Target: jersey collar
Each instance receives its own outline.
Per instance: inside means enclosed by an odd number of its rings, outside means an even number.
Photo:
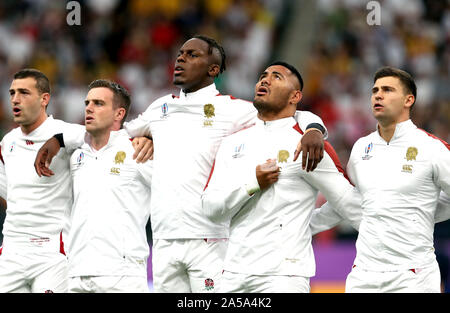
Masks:
[[[410,119],[407,120],[396,124],[396,126],[393,137],[391,138],[390,143],[401,138],[411,130],[417,128],[417,127]],[[379,131],[379,126],[377,123],[377,128],[376,132],[379,138],[383,141],[385,140],[380,136]]]
[[[196,99],[208,97],[215,96],[219,93],[214,83],[210,85],[196,91],[195,92],[185,93],[181,90],[180,93],[180,100],[185,101],[196,100]]]

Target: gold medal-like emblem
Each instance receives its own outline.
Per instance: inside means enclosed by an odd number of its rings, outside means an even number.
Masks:
[[[418,155],[418,149],[415,147],[410,147],[407,149],[406,156],[406,160],[409,161],[416,160],[416,156]]]
[[[206,118],[204,121],[204,126],[212,126],[212,117],[216,116],[215,115],[215,110],[214,105],[209,103],[204,105],[204,114]]]
[[[287,159],[289,158],[289,152],[286,150],[280,150],[278,153],[277,159],[278,163],[287,163]]]
[[[115,164],[121,164],[121,163],[123,164],[126,157],[126,153],[124,151],[121,151],[117,152],[117,153],[115,157]]]

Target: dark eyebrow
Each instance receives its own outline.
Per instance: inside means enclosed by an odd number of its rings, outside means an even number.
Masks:
[[[85,106],[86,105],[91,101],[95,103],[96,104],[98,103],[105,104],[105,101],[98,99],[87,99],[83,102],[85,102]]]
[[[379,86],[381,87],[376,86],[372,88],[372,92],[375,92],[379,90],[380,87],[383,90],[396,90],[396,88],[392,86]]]
[[[276,74],[284,78],[284,76],[281,72],[273,71],[272,74]]]
[[[30,90],[26,88],[18,88],[17,91],[22,92],[20,93],[26,92],[30,92]],[[9,89],[10,94],[11,93],[15,91],[14,89]]]
[[[186,52],[189,53],[195,52],[200,53],[204,52],[200,49],[194,49],[190,48],[192,49],[185,49],[187,50],[180,49],[179,52],[180,53]]]

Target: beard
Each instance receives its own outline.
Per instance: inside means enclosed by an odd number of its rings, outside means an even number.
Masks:
[[[258,112],[263,112],[270,111],[271,107],[269,103],[268,103],[262,99],[258,98],[255,98],[253,102],[254,107],[256,108]]]

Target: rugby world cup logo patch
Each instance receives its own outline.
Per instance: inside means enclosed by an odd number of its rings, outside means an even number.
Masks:
[[[369,160],[372,156],[368,155],[373,151],[373,143],[368,144],[365,148],[365,154],[362,158],[362,160]]]
[[[161,109],[162,113],[161,118],[167,118],[168,114],[168,109],[169,111],[168,105],[169,104],[165,103],[161,105]]]
[[[84,158],[84,153],[82,152],[80,152],[79,156],[77,158],[77,164],[80,165]]]
[[[233,158],[237,158],[242,156],[242,153],[244,148],[244,144],[240,144],[239,146],[235,146],[234,148],[234,152],[232,156]]]

